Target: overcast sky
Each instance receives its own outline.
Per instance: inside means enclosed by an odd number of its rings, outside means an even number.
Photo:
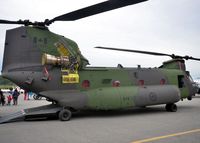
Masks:
[[[95,46],[104,46],[140,50],[144,50],[158,52],[163,52],[168,54],[189,55],[200,59],[200,52],[199,48],[200,44],[200,0],[149,0],[149,1],[134,5],[111,11],[89,17],[71,22],[56,22],[49,27],[51,31],[69,38],[77,42],[82,53],[90,62],[91,66],[117,66],[118,62],[127,67],[135,67],[140,64],[143,67],[157,67],[161,65],[163,61],[171,59],[167,57],[161,57],[132,53],[109,51],[94,49]],[[59,15],[97,3],[104,1],[102,0],[56,0],[1,0],[0,5],[0,19],[16,20],[23,19],[28,19],[32,21],[43,21],[46,19],[51,19]],[[2,64],[5,35],[6,29],[11,29],[20,25],[0,25],[0,69]],[[200,77],[200,61],[187,61],[186,64],[187,68],[195,78]]]

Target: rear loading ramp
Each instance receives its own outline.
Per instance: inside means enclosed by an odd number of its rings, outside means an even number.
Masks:
[[[63,108],[62,107],[55,104],[51,104],[49,105],[48,105],[37,107],[25,109],[12,114],[7,115],[2,117],[0,117],[0,124],[4,123],[13,122],[19,121],[28,120],[43,119],[49,117],[56,117],[59,111],[61,111]]]
[[[1,117],[0,118],[0,124],[10,122],[19,121],[24,120],[25,114],[24,110],[22,110],[17,112]]]

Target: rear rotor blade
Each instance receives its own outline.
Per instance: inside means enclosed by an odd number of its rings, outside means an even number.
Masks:
[[[57,21],[72,21],[80,19],[86,17],[90,16],[104,12],[112,10],[123,7],[130,5],[135,4],[146,1],[148,0],[108,0],[104,2],[103,2],[90,6],[65,14],[61,15],[52,19],[51,20],[47,19],[43,22],[31,22],[28,20],[21,21],[23,20],[16,21],[0,20],[0,24],[22,24],[26,26],[30,25],[39,26],[43,26],[41,27],[48,26],[54,22]]]
[[[135,4],[146,1],[148,0],[110,0],[100,3],[84,8],[68,13],[54,18],[54,19],[48,21],[47,26],[55,21],[71,21],[80,19],[86,17],[90,16],[104,12],[112,10],[123,7],[130,5]]]
[[[37,23],[33,23],[28,20],[25,20],[21,21],[23,20],[14,21],[4,20],[0,19],[0,24],[21,24],[26,26],[29,25],[33,25]]]
[[[15,21],[3,20],[0,19],[0,24],[20,24],[19,21]]]

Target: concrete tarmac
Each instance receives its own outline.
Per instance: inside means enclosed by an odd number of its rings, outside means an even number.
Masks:
[[[141,109],[134,109],[122,111],[116,111],[98,112],[92,111],[82,112],[74,115],[70,121],[66,122],[62,122],[56,119],[52,120],[25,121],[2,124],[0,124],[0,143],[135,143],[153,142],[158,143],[167,143],[171,142],[176,143],[200,143],[200,96],[198,96],[191,101],[185,100],[177,103],[178,108],[178,112],[165,112],[165,105],[153,106]],[[22,95],[19,100],[19,105],[15,106],[8,106],[0,107],[0,116],[2,116],[21,110],[21,109],[49,104],[49,102],[42,100],[36,101],[32,99],[24,102]]]

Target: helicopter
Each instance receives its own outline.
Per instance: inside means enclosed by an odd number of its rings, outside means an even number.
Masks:
[[[190,101],[199,89],[190,77],[190,73],[185,69],[185,60],[195,60],[200,61],[200,59],[188,56],[180,56],[154,52],[112,48],[104,47],[96,47],[94,48],[131,52],[161,56],[170,56],[172,59],[163,63],[159,68],[142,68],[139,66],[135,68],[126,68],[119,64],[117,67],[89,67],[89,61],[82,55],[76,42],[61,35],[55,34],[47,28],[56,21],[72,21],[119,8],[147,1],[148,0],[109,0],[90,6],[56,17],[51,20],[47,19],[43,22],[32,22],[28,20],[8,21],[10,20],[0,20],[0,24],[21,24],[22,26],[7,31],[6,36],[4,52],[2,72],[2,76],[10,80],[23,89],[27,91],[31,91],[42,97],[45,97],[52,102],[52,104],[23,110],[11,116],[4,117],[0,118],[0,123],[3,123],[19,119],[20,118],[26,119],[30,117],[43,116],[54,114],[62,121],[67,121],[71,119],[73,113],[80,110],[116,110],[164,104],[167,111],[172,112],[177,112],[177,107],[175,103],[186,98]]]

